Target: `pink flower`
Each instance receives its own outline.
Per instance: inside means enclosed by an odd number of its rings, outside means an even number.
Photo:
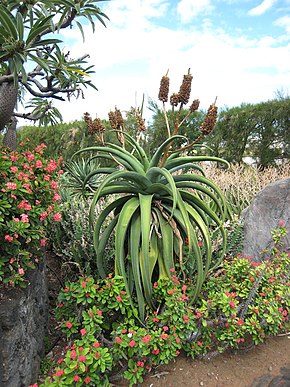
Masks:
[[[16,173],[18,170],[19,169],[15,166],[11,166],[10,169],[11,172]]]
[[[4,238],[6,240],[9,242],[12,242],[13,241],[13,237],[12,237],[7,234],[6,234]]]
[[[52,189],[57,189],[58,187],[58,183],[54,181],[50,181],[52,182],[50,184]]]
[[[84,282],[86,281],[82,282],[81,286],[84,288],[86,287],[86,282]]]
[[[175,269],[174,268],[170,268],[170,272],[174,273],[175,271]]]
[[[82,336],[86,334],[87,332],[85,329],[81,329],[80,332]]]
[[[24,269],[23,268],[19,268],[18,271],[19,275],[24,275]]]
[[[243,323],[243,319],[239,319],[237,322],[238,325],[242,325]]]
[[[280,227],[284,227],[285,226],[285,222],[284,221],[280,221],[276,224]]]
[[[12,257],[9,262],[11,264],[13,264],[15,260],[16,259]]]
[[[98,316],[102,316],[102,311],[100,310],[98,310],[97,313]]]
[[[154,349],[150,352],[152,352],[152,354],[158,355],[160,351],[159,349],[154,350]]]
[[[67,326],[68,330],[69,329],[72,327],[72,323],[68,321],[64,324]]]
[[[17,188],[16,184],[13,182],[9,182],[4,185],[9,189],[16,190]]]
[[[77,375],[74,376],[74,381],[77,382],[80,380],[80,377]]]
[[[55,201],[60,201],[62,199],[60,195],[56,193],[55,193],[53,199],[53,201],[57,202]]]
[[[55,213],[53,218],[54,218],[55,221],[60,221],[62,217],[62,215],[58,212],[56,213]]]
[[[84,381],[86,384],[90,383],[91,379],[87,376],[84,380]]]
[[[120,296],[116,296],[116,300],[119,302],[123,301],[122,300],[122,297]]]
[[[53,375],[53,376],[57,376],[58,377],[64,374],[64,370],[60,370]]]
[[[131,340],[129,343],[129,345],[131,348],[135,346],[136,343],[135,340]]]
[[[40,216],[40,221],[44,221],[42,220],[45,219],[48,215],[49,214],[45,211],[41,213]]]
[[[74,359],[78,356],[77,355],[75,350],[72,350],[70,354],[70,358],[73,359]]]
[[[235,308],[236,306],[234,301],[232,299],[229,303],[229,304],[231,308]]]
[[[101,343],[97,342],[96,341],[93,345],[94,348],[97,348],[101,346]]]
[[[29,218],[27,214],[21,214],[20,217],[21,217],[21,221],[24,223],[29,223]]]
[[[152,339],[150,335],[148,335],[144,336],[141,340],[145,343],[149,343],[147,342],[151,341],[151,339]]]
[[[117,338],[115,340],[117,344],[123,343],[122,342],[123,340],[119,337],[115,337]]]
[[[46,239],[41,239],[40,242],[40,246],[42,247],[46,246]]]
[[[86,356],[84,355],[80,356],[79,355],[78,360],[79,362],[83,362],[86,361]]]
[[[164,333],[165,332],[169,330],[168,326],[164,326],[163,329]]]
[[[37,160],[35,164],[35,166],[38,170],[39,169],[43,167],[42,161],[41,160]]]

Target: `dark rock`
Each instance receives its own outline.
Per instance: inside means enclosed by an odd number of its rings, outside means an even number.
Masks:
[[[264,189],[260,191],[249,207],[241,214],[244,221],[244,244],[243,253],[244,255],[253,257],[253,260],[257,262],[269,257],[269,254],[262,254],[263,250],[272,248],[273,246],[271,233],[277,226],[278,222],[283,221],[288,231],[287,235],[284,239],[285,245],[284,243],[285,248],[290,248],[290,178],[283,179],[270,184]]]
[[[22,289],[18,287],[11,289],[0,288],[0,387],[26,387],[37,380],[40,365],[40,361],[44,354],[44,339],[47,328],[48,306],[47,284],[46,280],[45,265],[42,263],[34,270],[30,272],[28,277],[29,283],[27,287]]]

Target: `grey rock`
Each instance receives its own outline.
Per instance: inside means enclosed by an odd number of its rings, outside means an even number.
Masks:
[[[277,226],[278,222],[283,221],[288,231],[287,235],[284,239],[284,247],[289,249],[290,245],[290,178],[283,179],[270,184],[261,191],[260,191],[251,204],[246,210],[244,210],[241,217],[244,221],[244,241],[243,254],[252,257],[254,261],[259,262],[269,257],[269,255],[261,253],[266,249],[271,249],[273,246],[271,233]]]
[[[44,262],[34,270],[30,272],[28,276],[29,284],[26,288],[22,289],[18,287],[11,289],[0,288],[0,387],[26,387],[36,381],[38,376],[41,358],[44,356],[44,338],[47,332],[48,302],[47,283]]]

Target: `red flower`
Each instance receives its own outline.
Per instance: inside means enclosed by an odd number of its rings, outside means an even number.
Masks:
[[[135,340],[131,340],[129,344],[129,345],[131,348],[135,346],[136,342]]]
[[[80,332],[82,336],[86,334],[87,332],[85,329],[81,329]]]
[[[119,337],[115,337],[117,338],[115,340],[117,344],[123,343],[122,342],[123,340]]]
[[[78,361],[81,362],[86,361],[86,357],[87,356],[83,355],[78,357]]]
[[[84,381],[86,384],[90,383],[91,379],[87,376],[84,380]]]
[[[68,330],[69,329],[72,327],[72,323],[68,321],[64,324],[67,326]]]
[[[243,323],[243,319],[239,319],[237,322],[238,325],[242,325]]]
[[[101,346],[101,343],[97,342],[96,342],[93,344],[94,348],[97,348]]]
[[[150,340],[151,342],[151,338],[152,339],[150,335],[147,335],[141,338],[143,339],[141,339],[144,343],[148,343]]]
[[[230,308],[235,308],[236,306],[234,301],[232,299],[229,303],[229,305],[232,307]]]
[[[56,213],[55,213],[53,218],[54,218],[55,221],[60,221],[62,217],[62,215],[58,212]]]
[[[58,377],[64,374],[64,370],[60,370],[53,375],[54,376],[58,376]]]
[[[155,351],[154,349],[150,352],[152,352],[152,354],[158,355],[160,351],[161,350],[157,348]]]

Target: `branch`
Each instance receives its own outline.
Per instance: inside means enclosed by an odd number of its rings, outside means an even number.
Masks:
[[[21,82],[23,85],[33,96],[43,98],[54,98],[63,101],[65,101],[65,99],[56,95],[56,91],[52,91],[44,93],[45,92],[40,92],[36,91],[30,86],[26,83]],[[70,90],[65,90],[61,91],[61,88],[60,91],[61,92],[70,92]],[[74,91],[76,90],[71,90]]]
[[[36,117],[31,113],[33,112],[27,113],[19,113],[15,112],[14,111],[13,116],[25,119],[28,119],[32,121],[37,121],[44,117],[47,112],[51,107],[51,106],[49,103],[46,108],[45,108],[41,114]]]

